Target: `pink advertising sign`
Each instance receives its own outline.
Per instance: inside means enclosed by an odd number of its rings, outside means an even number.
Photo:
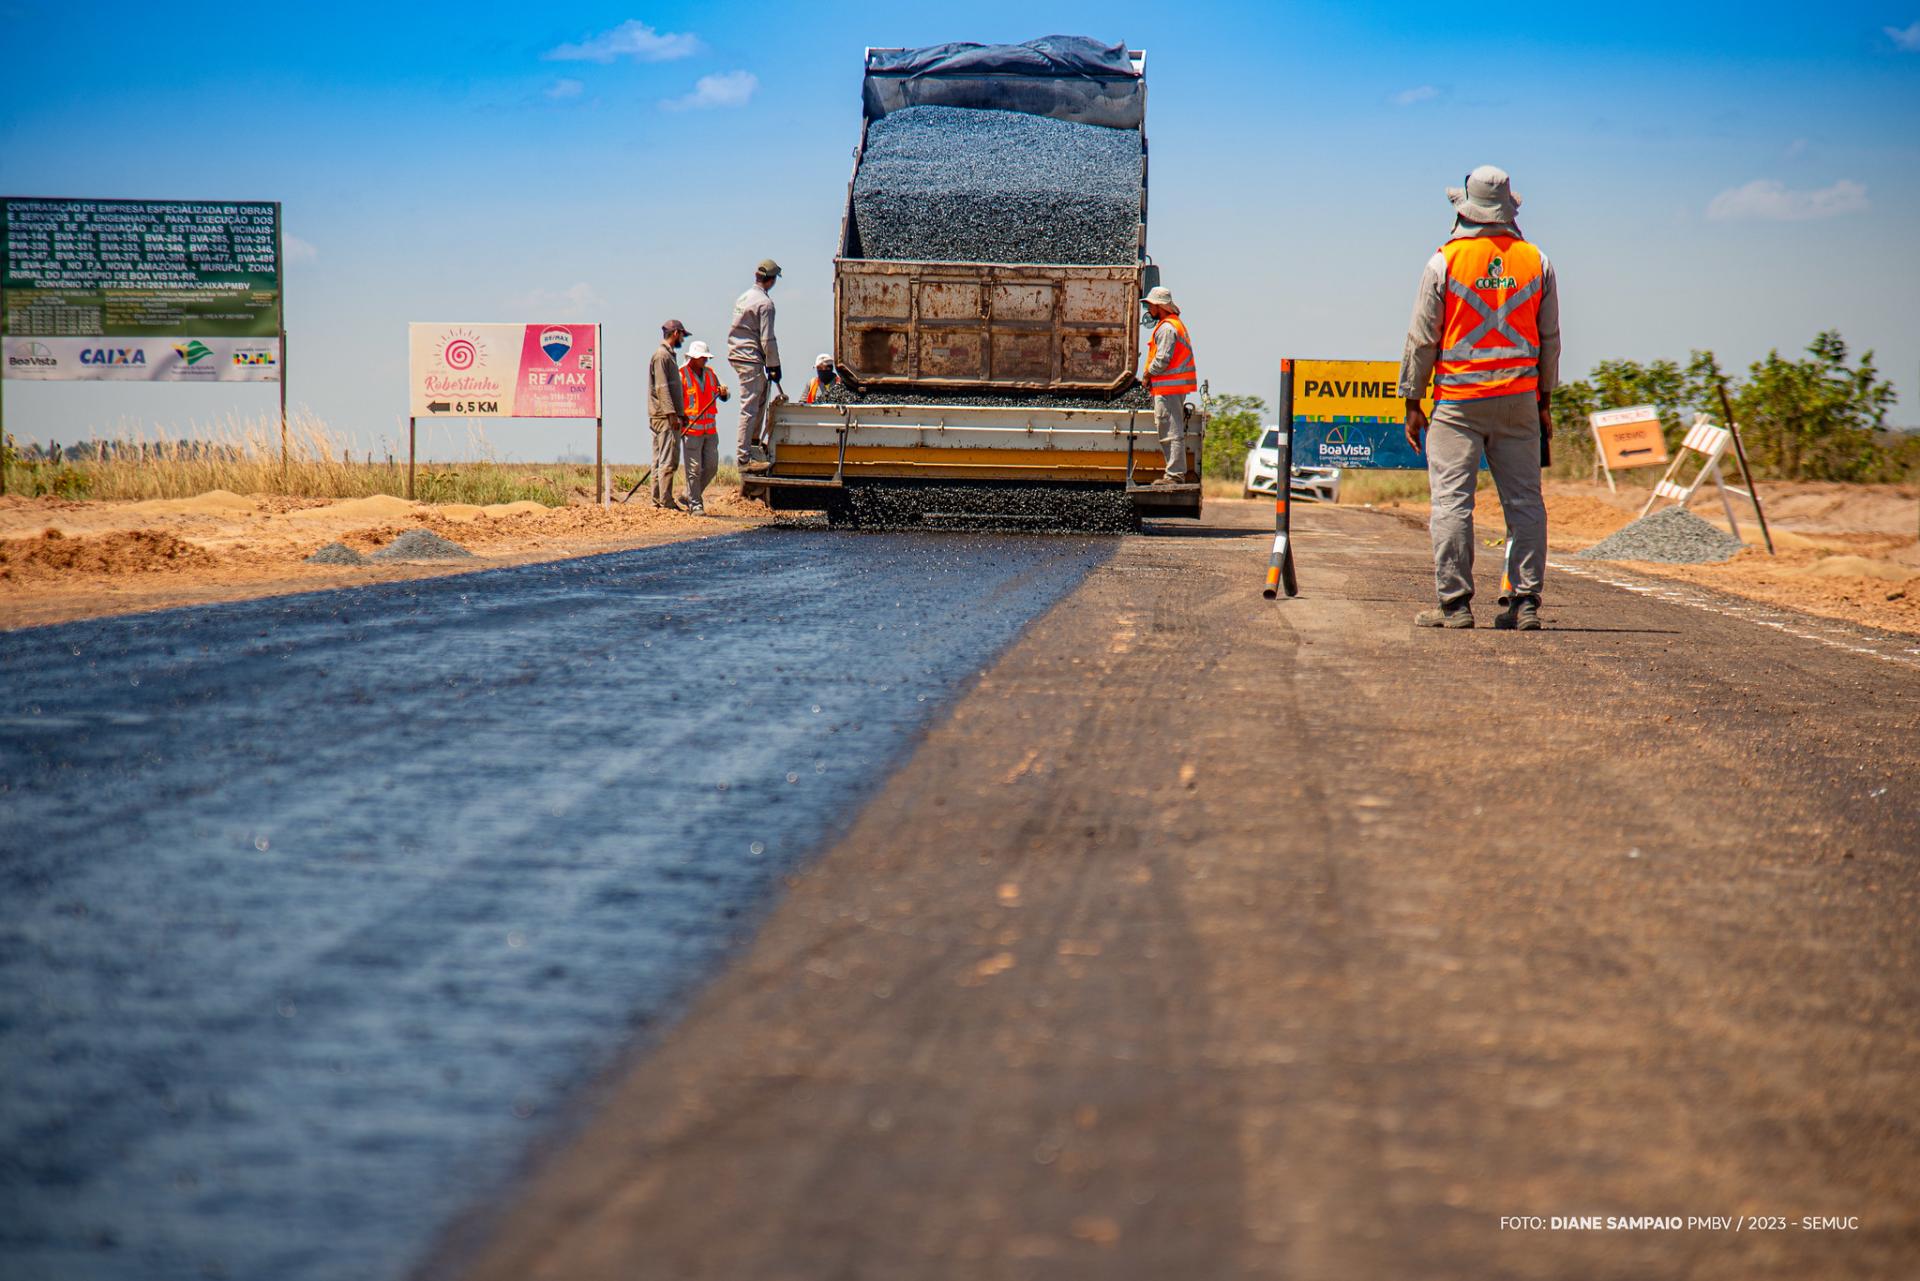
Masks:
[[[410,414],[415,417],[453,416],[468,417],[588,418],[600,417],[600,327],[595,324],[415,324],[410,325]]]

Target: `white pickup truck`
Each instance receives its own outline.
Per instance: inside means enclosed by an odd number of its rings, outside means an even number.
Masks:
[[[1243,469],[1244,497],[1276,496],[1279,466],[1277,425],[1266,428],[1258,443],[1246,456]],[[1291,468],[1290,496],[1333,503],[1338,501],[1341,469],[1330,467],[1296,467]]]

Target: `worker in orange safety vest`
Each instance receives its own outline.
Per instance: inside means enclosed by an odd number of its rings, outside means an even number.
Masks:
[[[1188,454],[1198,452],[1197,443],[1188,440],[1190,425],[1185,398],[1199,389],[1191,337],[1168,288],[1157,286],[1148,292],[1143,301],[1153,325],[1146,355],[1145,379],[1153,404],[1155,424],[1164,455],[1162,475],[1152,483],[1156,486],[1168,486],[1188,481]]]
[[[822,353],[816,357],[815,371],[807,386],[803,403],[808,404],[820,403],[826,390],[835,383],[836,377],[833,359],[830,354]]]
[[[706,342],[696,341],[689,346],[686,363],[680,369],[687,424],[682,437],[683,461],[687,490],[687,511],[699,515],[706,514],[702,494],[718,469],[717,426],[717,407],[719,402],[730,398],[730,393],[709,366],[712,354]]]
[[[1432,493],[1430,523],[1438,607],[1420,612],[1413,621],[1422,627],[1471,628],[1474,554],[1473,509],[1479,464],[1484,455],[1500,497],[1508,532],[1504,612],[1494,619],[1497,629],[1537,630],[1547,550],[1547,524],[1541,485],[1544,440],[1551,435],[1551,395],[1558,378],[1561,344],[1559,302],[1554,268],[1541,249],[1524,239],[1516,221],[1520,200],[1504,170],[1482,165],[1446,193],[1456,212],[1453,234],[1428,261],[1419,285],[1400,371],[1407,441],[1417,451],[1424,450]],[[1431,382],[1435,404],[1430,420],[1421,404]]]

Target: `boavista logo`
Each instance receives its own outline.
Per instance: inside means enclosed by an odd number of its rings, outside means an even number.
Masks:
[[[7,366],[13,368],[53,368],[58,366],[58,360],[47,346],[38,342],[28,342],[23,350],[17,349],[7,355]]]
[[[196,339],[182,344],[175,344],[173,349],[186,365],[192,366],[213,355],[213,350],[200,341]]]
[[[1495,255],[1488,265],[1486,274],[1474,282],[1475,288],[1483,290],[1516,288],[1518,278],[1503,274],[1505,267],[1503,255]]]

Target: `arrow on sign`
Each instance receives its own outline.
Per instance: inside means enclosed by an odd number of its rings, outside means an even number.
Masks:
[[[440,413],[447,412],[451,407],[450,402],[430,402],[427,407],[431,413]]]

